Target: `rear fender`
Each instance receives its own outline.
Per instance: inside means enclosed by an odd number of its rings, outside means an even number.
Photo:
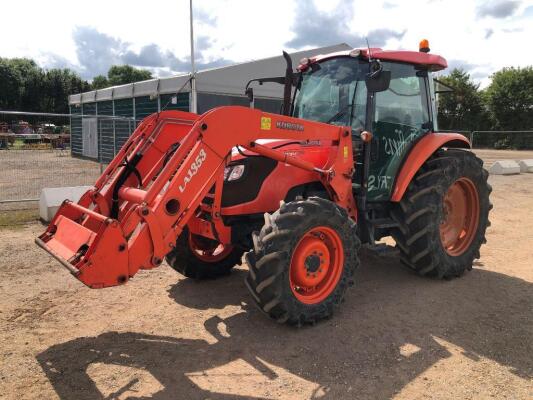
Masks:
[[[435,151],[443,147],[456,148],[465,148],[469,149],[471,146],[469,140],[461,134],[455,133],[431,133],[422,137],[411,150],[404,163],[397,177],[391,200],[398,203],[402,198],[409,184],[416,173]]]

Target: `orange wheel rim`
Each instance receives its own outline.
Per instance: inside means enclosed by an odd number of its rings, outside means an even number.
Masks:
[[[476,188],[473,182],[467,178],[460,178],[450,186],[443,200],[443,210],[444,218],[440,225],[440,236],[443,247],[450,256],[458,256],[464,253],[470,246],[476,234],[479,222],[479,196]]]
[[[189,245],[190,249],[197,258],[203,261],[212,263],[220,261],[227,257],[231,252],[233,250],[233,246],[229,245],[224,245],[220,243],[216,243],[212,244],[205,241],[205,242],[197,238],[195,235],[189,234]]]
[[[291,258],[289,276],[291,289],[296,298],[301,302],[307,304],[314,304],[319,303],[326,299],[334,290],[342,274],[344,262],[344,254],[341,240],[338,234],[332,228],[321,226],[309,230],[299,241],[295,248]]]

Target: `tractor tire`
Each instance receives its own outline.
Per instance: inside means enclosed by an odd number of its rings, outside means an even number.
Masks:
[[[424,163],[411,182],[401,201],[397,203],[391,212],[391,216],[400,226],[391,232],[400,251],[402,262],[420,275],[448,279],[460,276],[467,270],[471,270],[474,260],[480,258],[480,248],[486,241],[485,236],[486,228],[491,225],[488,216],[492,206],[488,198],[493,188],[487,183],[488,173],[483,167],[483,162],[470,151],[455,149],[440,149]]]
[[[248,266],[248,273],[245,283],[259,309],[280,323],[286,323],[293,325],[312,324],[333,314],[334,310],[342,301],[348,286],[353,285],[355,271],[359,264],[358,251],[360,247],[360,241],[357,236],[355,223],[344,209],[332,202],[318,197],[309,198],[282,204],[279,210],[271,215],[265,213],[265,224],[259,234],[253,232],[254,249],[244,255],[243,260]]]
[[[244,250],[235,246],[224,246],[213,240],[190,234],[186,228],[177,240],[176,245],[166,256],[166,260],[169,266],[186,277],[199,280],[208,279],[213,279],[230,274],[232,268],[236,265],[240,263]]]

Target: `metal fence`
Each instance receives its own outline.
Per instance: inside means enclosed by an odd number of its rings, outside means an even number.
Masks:
[[[479,131],[457,130],[440,130],[440,132],[447,132],[460,133],[469,139],[474,149],[515,150],[533,150],[533,130],[513,131]]]
[[[34,149],[57,148],[64,149],[69,147],[70,135],[70,114],[54,114],[28,113],[12,111],[0,111],[0,149]]]
[[[34,202],[38,200],[42,187],[53,187],[87,185],[93,184],[100,173],[100,165],[96,162],[71,157],[69,150],[47,148],[49,149],[12,149],[0,151],[0,203],[5,204]]]
[[[136,127],[138,122],[130,118],[67,114],[53,114],[0,111],[0,210],[7,209],[36,207],[42,188],[51,187],[90,185],[94,184],[104,167],[114,156]],[[92,154],[87,155],[85,151],[90,141],[93,148]]]
[[[50,114],[0,111],[0,209],[17,207],[36,206],[42,187],[50,187],[92,185],[100,174],[104,167],[114,156],[140,122],[131,118],[100,115],[66,114]],[[507,149],[518,150],[533,149],[533,131],[458,131],[469,138],[475,149]]]
[[[470,139],[473,148],[486,149],[509,150],[533,150],[533,130],[527,130],[525,131],[472,131],[470,135]]]

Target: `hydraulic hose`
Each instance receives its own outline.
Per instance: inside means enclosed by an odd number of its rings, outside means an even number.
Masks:
[[[142,179],[136,167],[139,162],[142,158],[142,154],[136,153],[130,161],[125,160],[124,167],[125,167],[118,178],[116,183],[113,189],[112,198],[112,204],[110,213],[110,217],[114,219],[118,219],[119,205],[119,191],[129,177],[133,172],[139,180],[139,184],[142,184]]]

